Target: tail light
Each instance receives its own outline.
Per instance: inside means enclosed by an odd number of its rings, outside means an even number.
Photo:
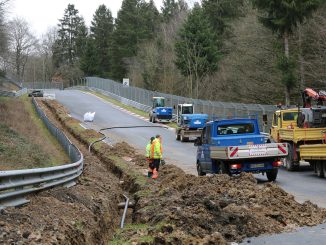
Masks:
[[[283,162],[282,164],[282,161],[279,160],[272,163],[273,168],[274,167],[278,167],[282,166]]]
[[[241,169],[242,165],[241,167],[241,164],[231,164],[230,167],[230,169],[237,170],[237,169]]]

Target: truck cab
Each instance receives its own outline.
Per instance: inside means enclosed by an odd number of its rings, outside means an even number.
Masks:
[[[152,108],[149,114],[150,123],[151,122],[153,123],[158,122],[165,123],[170,122],[172,121],[173,109],[172,107],[166,107],[165,104],[165,98],[163,97],[153,97],[152,99],[153,105],[152,103]]]
[[[178,104],[177,109],[177,121],[176,136],[176,140],[181,140],[181,142],[189,141],[190,138],[196,138],[201,135],[201,131],[208,119],[208,115],[206,114],[194,114],[194,108],[192,104]]]
[[[318,106],[320,107],[302,108],[303,107],[289,109],[279,110],[274,113],[272,124],[270,131],[272,142],[287,143],[289,148],[289,154],[283,160],[285,168],[290,171],[296,170],[300,167],[300,163],[305,162],[307,158],[302,158],[301,153],[302,146],[310,145],[310,152],[315,151],[314,155],[322,155],[321,149],[316,145],[325,143],[326,133],[326,106]],[[314,167],[311,161],[308,162]],[[314,149],[313,145],[317,147]]]
[[[232,175],[242,173],[240,172],[266,173],[268,180],[273,181],[277,178],[278,168],[281,164],[280,158],[288,155],[287,144],[269,143],[265,143],[265,136],[260,133],[258,125],[257,119],[228,119],[208,122],[203,129],[201,136],[196,140],[195,144],[197,147],[197,167],[198,175],[206,175],[206,173],[218,174],[220,173]]]

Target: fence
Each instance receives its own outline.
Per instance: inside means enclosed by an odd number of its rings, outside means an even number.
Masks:
[[[250,117],[254,116],[258,118],[261,130],[265,131],[263,127],[263,115],[266,114],[268,119],[268,123],[267,128],[270,128],[273,114],[276,109],[276,106],[270,105],[253,104],[235,103],[231,103],[215,101],[203,100],[189,98],[147,90],[135,87],[124,87],[122,84],[109,79],[105,79],[94,77],[87,77],[81,80],[81,85],[106,91],[107,94],[113,97],[118,97],[119,102],[124,98],[136,102],[144,106],[144,108],[151,108],[152,104],[152,97],[157,96],[165,97],[167,106],[173,107],[175,105],[185,103],[190,103],[194,105],[196,113],[204,113],[210,115],[210,119],[214,119]]]
[[[21,96],[22,95],[26,93],[27,93],[27,89],[25,88],[24,88],[20,90],[15,92],[13,91],[0,91],[0,96],[9,97]]]
[[[74,146],[62,131],[61,131],[52,124],[44,113],[39,107],[35,99],[33,97],[33,103],[38,114],[52,134],[60,143],[63,147],[73,163],[54,167],[30,169],[5,171],[0,171],[0,209],[10,206],[17,206],[29,202],[24,198],[27,194],[60,185],[70,186],[75,184],[75,180],[79,177],[83,169],[83,156],[76,146]]]

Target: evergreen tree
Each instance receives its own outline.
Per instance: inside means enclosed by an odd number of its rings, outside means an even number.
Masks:
[[[165,0],[163,1],[163,5],[161,8],[163,20],[166,22],[169,22],[171,18],[175,16],[181,12],[187,10],[188,8],[187,4],[185,1],[181,0],[176,1],[174,0]]]
[[[184,25],[179,34],[179,39],[175,45],[176,57],[177,55],[176,64],[177,66],[184,76],[186,76],[190,79],[190,83],[188,87],[189,91],[189,96],[198,98],[198,92],[199,84],[204,77],[217,70],[217,63],[220,57],[217,46],[217,37],[211,24],[210,23],[203,10],[199,5],[195,5],[192,11],[189,15]]]
[[[112,77],[120,81],[127,73],[127,69],[128,63],[132,57],[136,56],[138,47],[140,43],[153,37],[155,29],[155,24],[157,20],[155,16],[158,16],[158,12],[154,5],[153,0],[146,4],[144,1],[136,0],[123,0],[121,9],[119,10],[116,22],[113,40],[112,51],[113,60],[112,65]]]
[[[324,0],[252,0],[254,6],[261,10],[262,14],[259,18],[262,23],[268,28],[277,33],[283,38],[284,46],[284,57],[281,57],[278,65],[283,73],[283,77],[282,81],[285,86],[285,97],[286,105],[290,105],[290,92],[296,81],[295,81],[293,59],[290,58],[289,43],[289,38],[295,27],[300,23],[301,23],[313,13]]]
[[[85,52],[80,61],[80,66],[81,70],[85,73],[86,76],[90,76],[99,75],[99,61],[97,53],[98,53],[97,49],[96,48],[95,40],[90,37],[87,38],[87,39]]]
[[[73,65],[83,54],[85,49],[87,33],[87,28],[85,25],[83,18],[78,15],[78,11],[73,4],[69,4],[65,10],[63,18],[59,20],[60,22],[58,25],[59,28],[58,33],[58,38],[55,43],[53,47],[53,53],[54,63],[57,68],[61,65]]]
[[[94,47],[95,53],[90,57],[92,65],[94,66],[93,70],[95,75],[102,76],[107,76],[110,71],[111,67],[110,63],[111,59],[110,47],[112,43],[113,27],[113,19],[111,11],[107,9],[105,5],[100,5],[94,14],[90,29],[91,33],[90,34],[92,41],[89,40],[88,44]],[[95,58],[95,60],[91,59]]]
[[[214,29],[219,35],[224,34],[228,26],[228,22],[242,15],[242,8],[244,4],[244,0],[203,0],[202,3],[203,8],[205,13],[206,13],[210,20],[214,28]]]

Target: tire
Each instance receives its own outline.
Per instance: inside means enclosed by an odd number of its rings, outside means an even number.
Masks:
[[[325,176],[326,170],[326,161],[320,161],[321,163],[324,174],[325,179],[326,178],[326,174]]]
[[[273,169],[273,170],[266,172],[267,177],[268,181],[275,181],[277,177],[278,173],[278,169]]]
[[[298,169],[298,165],[297,167],[294,163],[293,156],[293,146],[292,144],[288,144],[288,153],[289,153],[287,157],[285,158],[284,159],[284,164],[285,168],[289,171],[293,171]]]
[[[150,122],[155,123],[155,119],[152,115],[151,120],[152,121]]]
[[[197,170],[198,176],[205,176],[206,174],[206,173],[202,171],[202,168],[200,162],[197,162]]]
[[[318,177],[322,178],[325,176],[324,172],[325,174],[322,161],[316,161],[316,173]]]
[[[228,164],[224,162],[220,162],[220,168],[219,172],[220,174],[224,174],[231,175],[229,169]]]
[[[180,135],[176,130],[176,140],[179,141],[180,141]]]
[[[180,137],[181,142],[186,142],[190,139],[188,137],[184,137],[182,133],[181,132]]]

